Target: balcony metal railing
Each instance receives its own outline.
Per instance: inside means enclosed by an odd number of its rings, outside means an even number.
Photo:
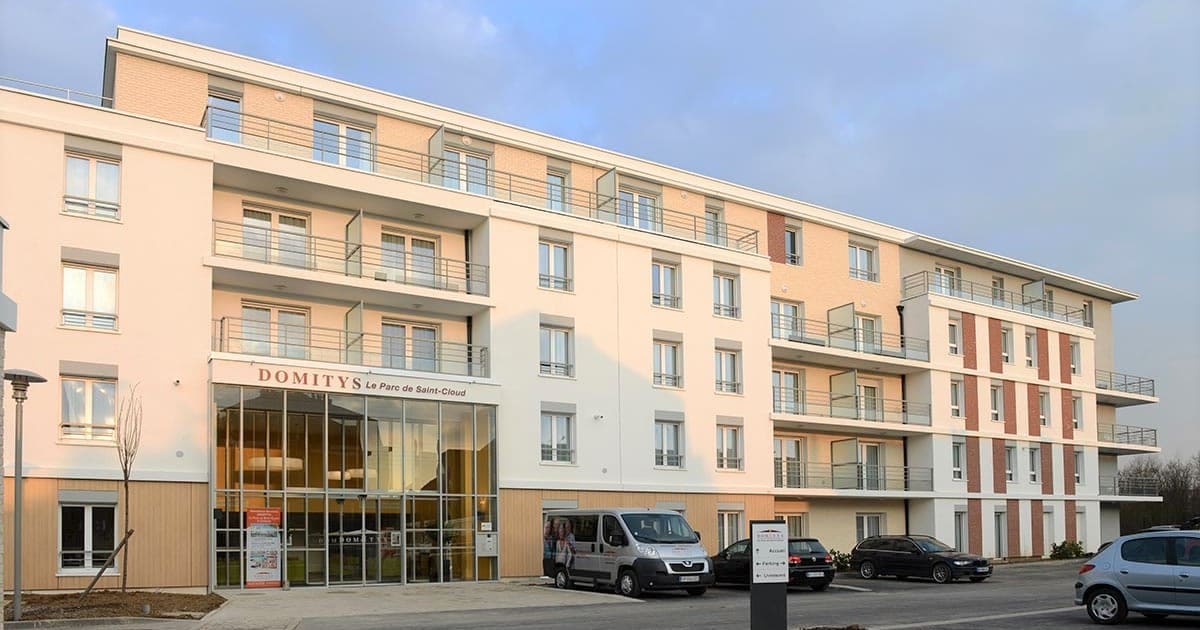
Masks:
[[[568,277],[545,274],[539,274],[539,287],[569,292],[573,290],[573,283],[572,279]]]
[[[213,351],[304,360],[465,376],[489,377],[488,347],[454,342],[403,337],[229,317],[214,320]]]
[[[656,448],[655,455],[655,465],[667,467],[681,467],[683,463],[683,455],[675,452],[667,451],[665,452]]]
[[[656,306],[661,306],[667,308],[677,309],[681,308],[681,299],[678,295],[664,294],[652,294],[652,304]]]
[[[4,76],[0,76],[0,86],[7,86],[26,91],[38,93],[52,97],[85,104],[103,107],[112,107],[112,98],[86,92]]]
[[[1131,476],[1121,475],[1119,476],[1100,476],[1099,481],[1099,494],[1110,496],[1159,496],[1159,483],[1157,478],[1152,476]]]
[[[1096,388],[1125,393],[1155,397],[1155,380],[1148,378],[1096,369]]]
[[[213,220],[213,241],[214,255],[230,257],[295,268],[332,273],[343,276],[366,278],[469,294],[487,295],[489,288],[489,269],[487,265],[367,245],[311,235],[220,220]]]
[[[730,318],[740,318],[740,307],[732,304],[718,303],[713,303],[713,314],[718,316]]]
[[[682,378],[679,374],[673,373],[653,372],[653,384],[656,385],[671,387],[680,387],[682,384]]]
[[[715,380],[715,391],[723,393],[733,393],[738,394],[742,393],[742,382],[738,381]]]
[[[1157,429],[1126,425],[1113,425],[1099,424],[1097,428],[1098,440],[1102,442],[1153,447],[1157,447]]]
[[[924,425],[931,425],[931,404],[859,395],[841,395],[820,391],[812,391],[778,387],[773,387],[773,411],[777,413],[851,419],[879,422]]]
[[[69,195],[63,195],[64,203],[63,212],[70,214],[98,217],[115,220],[120,219],[120,208],[119,203],[109,200],[104,200],[80,197]]]
[[[805,319],[773,312],[771,333],[773,338],[821,346],[850,350],[869,354],[922,361],[929,361],[929,342],[925,339],[877,331],[871,331],[856,327],[849,327],[822,321]]]
[[[564,462],[568,463],[574,462],[575,450],[570,448],[541,445],[541,461]]]
[[[556,376],[562,376],[569,377],[573,376],[573,364],[547,361],[540,361],[539,368],[541,374]]]
[[[210,138],[398,178],[428,183],[513,202],[548,211],[580,216],[734,250],[758,253],[758,231],[753,229],[665,208],[629,203],[609,195],[548,183],[543,179],[526,177],[497,170],[484,165],[383,145],[364,138],[333,134],[294,124],[232,110],[208,106],[201,121]]]
[[[743,458],[734,456],[726,456],[719,451],[718,450],[717,459],[717,468],[723,470],[741,470],[743,465]]]
[[[788,488],[887,491],[933,491],[932,467],[880,466],[857,463],[839,464],[806,462],[798,460],[775,458],[775,488]]]
[[[61,324],[66,327],[79,328],[92,328],[104,330],[116,330],[118,321],[116,313],[71,309],[62,309],[61,314]]]
[[[1020,293],[999,289],[988,285],[957,279],[927,271],[923,271],[904,277],[902,289],[902,300],[931,293],[963,299],[1004,309],[1052,319],[1082,326],[1089,326],[1082,308],[1072,308],[1040,298],[1031,298]]]

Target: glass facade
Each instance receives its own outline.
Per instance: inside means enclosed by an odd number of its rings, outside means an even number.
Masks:
[[[283,576],[290,585],[352,584],[489,580],[498,578],[497,557],[476,557],[475,533],[497,531],[497,506],[495,410],[494,406],[214,384],[215,428],[215,586],[240,588],[244,580],[246,509],[264,507],[282,509]]]

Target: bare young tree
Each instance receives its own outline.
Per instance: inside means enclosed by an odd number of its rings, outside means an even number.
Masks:
[[[126,529],[130,529],[130,499],[129,484],[137,454],[140,446],[142,427],[142,402],[137,390],[138,385],[134,384],[129,389],[128,395],[119,401],[115,428],[117,453],[122,472],[124,496],[123,507],[124,517],[123,522]],[[129,570],[128,557],[128,545],[125,545],[122,552],[121,565],[121,591],[125,592]]]

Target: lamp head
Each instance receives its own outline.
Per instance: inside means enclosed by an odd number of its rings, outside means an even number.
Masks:
[[[4,379],[12,383],[13,394],[14,400],[22,401],[26,398],[26,394],[29,384],[46,382],[47,379],[31,371],[20,369],[9,369],[4,372]]]

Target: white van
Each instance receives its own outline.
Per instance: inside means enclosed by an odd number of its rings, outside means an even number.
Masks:
[[[547,514],[543,526],[543,574],[553,578],[558,588],[568,588],[577,583],[613,587],[624,596],[638,597],[643,590],[668,590],[681,589],[694,596],[702,595],[715,581],[711,563],[704,549],[699,543],[700,537],[681,514],[668,510],[614,508],[557,510]]]

